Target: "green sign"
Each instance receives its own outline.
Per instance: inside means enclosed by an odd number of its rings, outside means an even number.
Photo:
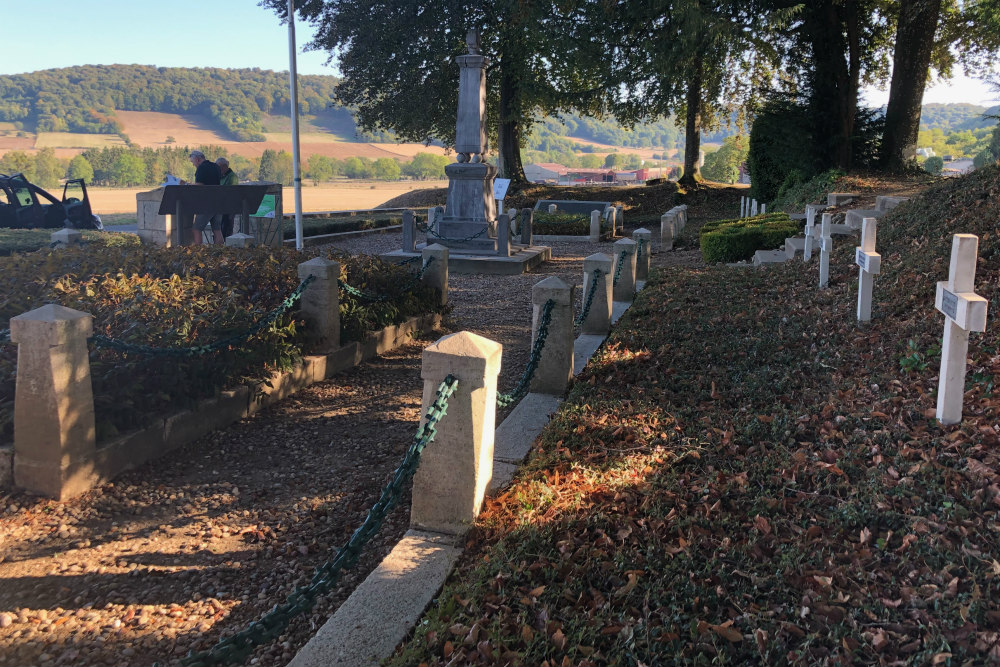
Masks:
[[[255,214],[254,212],[254,217],[273,218],[275,217],[276,200],[275,195],[269,195],[264,195],[259,208]]]

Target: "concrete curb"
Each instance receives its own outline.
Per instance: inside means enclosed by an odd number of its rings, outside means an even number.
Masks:
[[[442,588],[465,547],[452,536],[410,530],[381,563],[356,589],[290,662],[288,667],[378,667],[384,659],[392,655],[399,643],[404,640]],[[533,444],[562,402],[562,397],[530,392],[496,429],[492,478],[487,493],[494,497],[511,483],[520,463],[527,457]],[[574,342],[574,375],[578,374],[607,337],[581,334]],[[631,302],[614,302],[614,311],[620,316],[630,307]],[[645,287],[645,281],[637,281],[636,292]]]

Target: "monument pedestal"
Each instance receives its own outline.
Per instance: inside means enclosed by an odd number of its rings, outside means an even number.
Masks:
[[[446,166],[445,170],[449,180],[448,196],[444,215],[438,223],[436,241],[447,247],[470,254],[496,254],[497,246],[491,223],[497,216],[492,191],[496,168],[486,163],[457,162]]]

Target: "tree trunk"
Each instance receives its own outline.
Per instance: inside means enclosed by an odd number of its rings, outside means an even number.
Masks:
[[[900,172],[914,162],[920,122],[922,100],[928,73],[935,35],[940,14],[941,0],[902,0],[900,4],[893,62],[893,70],[886,116],[881,158],[883,170]]]
[[[679,180],[680,184],[688,187],[696,185],[700,180],[699,166],[700,158],[700,141],[702,98],[702,62],[699,55],[693,67],[687,83],[686,106],[685,149],[683,176]]]
[[[513,182],[527,182],[521,158],[521,145],[522,131],[520,98],[517,91],[517,84],[510,70],[501,59],[499,70],[500,74],[499,123],[498,132],[498,175],[503,178],[509,178]]]
[[[813,54],[814,68],[810,94],[810,109],[815,122],[815,135],[816,165],[822,169],[834,167],[848,170],[851,160],[851,139],[857,103],[857,86],[851,86],[852,74],[859,72],[857,36],[857,25],[843,21],[842,10],[850,18],[852,6],[856,14],[855,0],[848,0],[842,4],[833,0],[822,0],[808,5],[803,18]],[[845,43],[845,27],[849,42]]]

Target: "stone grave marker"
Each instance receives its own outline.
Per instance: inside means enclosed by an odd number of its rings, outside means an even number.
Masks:
[[[966,361],[970,331],[985,332],[988,301],[974,292],[974,285],[978,252],[978,236],[970,234],[955,234],[953,238],[948,281],[937,282],[935,308],[946,316],[943,337],[936,414],[937,419],[943,424],[956,424],[962,421],[962,406],[965,387]]]
[[[866,218],[863,222],[861,244],[856,250],[856,263],[859,267],[859,289],[857,311],[857,317],[860,322],[870,321],[871,317],[872,293],[874,276],[880,274],[880,265],[881,255],[875,251],[876,245],[876,218]]]

